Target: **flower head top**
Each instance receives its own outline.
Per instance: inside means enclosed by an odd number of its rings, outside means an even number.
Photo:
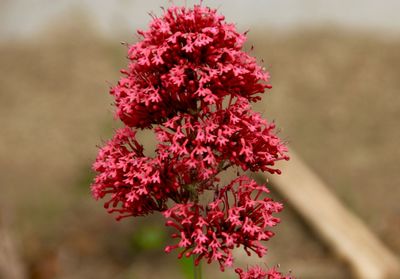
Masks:
[[[223,16],[217,14],[216,10],[200,6],[190,9],[172,6],[164,12],[163,16],[159,18],[154,18],[148,31],[138,31],[143,40],[129,47],[128,56],[130,60],[128,68],[121,71],[124,75],[116,86],[111,89],[111,93],[115,98],[115,102],[117,109],[117,115],[127,126],[143,128],[161,123],[180,112],[197,111],[212,105],[221,106],[225,96],[240,96],[252,101],[259,100],[257,93],[263,93],[266,88],[270,88],[268,82],[269,74],[256,64],[256,59],[241,50],[246,38],[243,34],[238,33],[234,25],[226,23]]]

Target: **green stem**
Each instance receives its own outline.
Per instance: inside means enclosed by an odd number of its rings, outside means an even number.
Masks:
[[[201,261],[196,267],[195,262],[195,256],[192,256],[193,260],[193,265],[194,279],[202,279],[202,274],[201,265]]]

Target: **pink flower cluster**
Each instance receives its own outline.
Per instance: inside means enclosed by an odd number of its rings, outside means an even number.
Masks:
[[[173,227],[179,232],[171,237],[180,239],[180,243],[166,248],[167,253],[176,248],[184,248],[179,256],[180,258],[183,254],[187,257],[194,255],[196,264],[204,258],[209,262],[214,261],[219,262],[221,269],[232,266],[233,262],[232,250],[236,247],[243,246],[248,254],[253,251],[261,258],[268,250],[260,243],[271,238],[275,234],[268,230],[280,221],[272,214],[282,210],[282,205],[265,196],[268,192],[267,188],[258,184],[246,176],[240,176],[232,181],[229,185],[215,191],[215,196],[212,202],[204,206],[195,202],[189,202],[185,204],[177,204],[163,212],[164,216],[169,219],[165,225]]]
[[[243,34],[237,32],[234,25],[225,23],[224,17],[217,14],[215,10],[195,5],[194,9],[171,7],[164,14],[162,18],[154,18],[149,31],[138,31],[143,39],[129,48],[128,56],[131,61],[128,68],[121,72],[125,75],[111,91],[114,96],[118,116],[127,126],[143,128],[162,123],[180,112],[194,111],[210,105],[221,105],[225,96],[243,96],[251,101],[260,99],[256,94],[264,92],[265,88],[271,88],[268,83],[269,75],[258,66],[255,59],[241,50],[246,38]]]
[[[239,278],[242,279],[291,279],[294,277],[289,276],[285,276],[275,268],[272,268],[266,271],[265,271],[261,268],[259,266],[255,266],[245,271],[244,271],[240,268],[235,269],[235,272],[239,274]]]
[[[117,219],[132,216],[142,216],[155,212],[162,212],[166,219],[166,225],[176,230],[172,237],[178,239],[178,243],[167,247],[166,252],[176,249],[180,250],[179,256],[194,256],[197,264],[202,260],[218,262],[222,270],[233,265],[232,249],[242,246],[250,255],[251,251],[261,257],[268,251],[263,242],[275,235],[270,229],[280,221],[274,214],[282,210],[282,205],[268,198],[268,189],[245,176],[239,176],[226,186],[220,186],[219,174],[229,168],[234,167],[245,170],[281,173],[273,166],[277,160],[288,160],[286,145],[276,136],[274,123],[269,123],[251,109],[250,103],[260,99],[259,93],[272,86],[268,85],[269,74],[257,65],[255,58],[242,51],[245,35],[238,33],[233,24],[229,24],[214,10],[200,6],[190,9],[173,6],[166,10],[161,18],[154,17],[149,30],[138,32],[142,39],[130,47],[128,56],[130,60],[128,68],[121,71],[124,75],[111,91],[115,99],[116,113],[126,127],[117,130],[115,136],[101,148],[93,167],[97,175],[91,187],[93,196],[97,199],[107,198],[105,205],[109,213],[117,213]],[[145,156],[143,147],[136,139],[136,129],[154,128],[158,142],[154,157]],[[255,273],[238,271],[240,278],[276,278],[245,275]]]
[[[135,216],[146,215],[155,211],[162,211],[166,209],[166,202],[168,198],[168,193],[175,191],[180,185],[166,184],[164,169],[163,164],[158,158],[152,158],[146,157],[143,153],[143,147],[139,144],[135,138],[136,133],[130,128],[124,128],[117,131],[113,139],[100,149],[96,161],[93,165],[93,169],[98,173],[91,187],[93,196],[97,199],[104,198],[107,194],[111,194],[111,198],[105,204],[105,208],[107,208],[109,213],[118,212],[118,219],[129,216]]]

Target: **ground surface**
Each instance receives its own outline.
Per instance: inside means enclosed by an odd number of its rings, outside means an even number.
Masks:
[[[88,29],[68,27],[49,32],[29,41],[0,44],[0,170],[0,211],[19,247],[19,252],[31,278],[183,278],[182,266],[177,264],[173,255],[166,256],[162,251],[164,234],[158,233],[163,226],[160,219],[115,221],[89,196],[90,166],[96,154],[96,145],[107,139],[117,124],[113,123],[113,111],[106,81],[115,82],[119,69],[125,65],[125,49],[115,42],[105,41],[97,37]],[[254,54],[265,59],[265,64],[272,74],[273,92],[255,107],[270,119],[275,119],[282,129],[281,133],[312,168],[330,185],[340,198],[376,232],[384,242],[396,252],[400,254],[400,208],[399,140],[400,101],[398,96],[400,85],[400,41],[383,41],[370,35],[355,34],[334,30],[298,32],[290,35],[280,36],[255,30],[251,34],[251,40],[256,46]],[[269,266],[280,262],[284,271],[291,269],[298,278],[351,278],[348,269],[331,254],[294,212],[288,206],[276,236],[270,243]],[[208,267],[206,278],[230,278],[229,273],[210,275],[218,270],[214,267]],[[142,239],[142,235],[154,235],[151,239]]]

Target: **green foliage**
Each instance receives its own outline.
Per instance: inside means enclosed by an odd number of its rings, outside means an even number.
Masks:
[[[147,225],[143,225],[136,231],[135,232],[132,239],[132,243],[135,249],[142,250],[142,251],[159,249],[163,247],[165,242],[165,232],[162,228],[155,226]]]
[[[193,279],[194,269],[193,265],[193,261],[191,257],[187,258],[188,257],[183,257],[179,262],[181,269],[181,271],[185,278],[189,279]]]

